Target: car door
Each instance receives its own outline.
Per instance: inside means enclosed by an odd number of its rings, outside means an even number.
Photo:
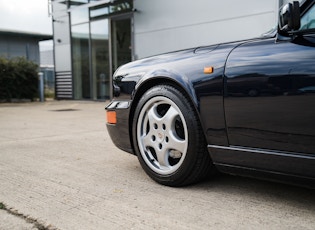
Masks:
[[[283,154],[284,158],[292,156],[314,157],[315,153],[315,37],[314,33],[315,23],[315,4],[302,16],[300,33],[291,37],[280,37],[250,41],[239,46],[232,51],[227,60],[225,75],[225,96],[224,100],[226,124],[228,132],[229,147],[241,148],[258,153],[277,154]],[[242,159],[239,163],[245,166],[254,162],[254,159]],[[255,162],[256,167],[261,167],[260,162]],[[265,162],[263,167],[270,167]],[[270,166],[274,171],[277,166]]]

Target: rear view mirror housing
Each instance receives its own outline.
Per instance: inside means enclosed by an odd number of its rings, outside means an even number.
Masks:
[[[299,2],[297,1],[292,2],[294,3],[288,3],[283,6],[280,10],[279,17],[279,32],[287,34],[288,33],[298,30],[300,27],[300,11]]]

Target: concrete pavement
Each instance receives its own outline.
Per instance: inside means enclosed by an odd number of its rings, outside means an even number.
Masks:
[[[169,229],[315,229],[315,200],[314,191],[297,187],[232,176],[222,176],[213,180],[184,188],[170,188],[156,184],[145,175],[136,158],[117,149],[112,143],[106,131],[104,102],[74,101],[55,101],[42,103],[0,104],[0,200],[10,212],[0,209],[0,229]]]

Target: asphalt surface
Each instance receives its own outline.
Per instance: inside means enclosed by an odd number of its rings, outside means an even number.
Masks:
[[[269,229],[315,229],[315,194],[314,190],[276,183],[226,175],[222,175],[208,181],[184,188],[172,188],[159,185],[146,176],[135,157],[117,149],[112,143],[106,131],[105,120],[104,102],[71,101],[54,101],[47,102],[0,104],[0,210],[0,229],[59,229],[64,230],[69,229]]]

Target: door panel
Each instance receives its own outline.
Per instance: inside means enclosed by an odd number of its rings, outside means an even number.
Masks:
[[[228,129],[228,136],[230,145],[290,152],[314,154],[315,149],[315,56],[314,37],[311,36],[298,38],[293,41],[275,41],[275,39],[262,40],[247,43],[238,47],[232,52],[227,61],[226,72],[226,76],[227,90],[224,102],[225,103],[226,121]]]

